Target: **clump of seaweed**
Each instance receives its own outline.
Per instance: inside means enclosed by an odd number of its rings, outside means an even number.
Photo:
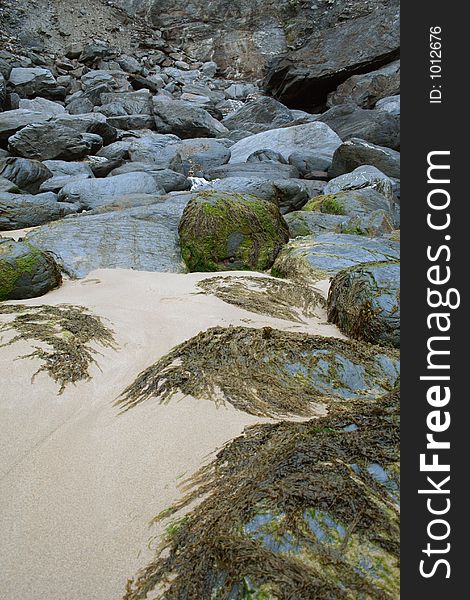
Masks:
[[[104,347],[115,347],[113,332],[103,324],[100,318],[91,314],[84,307],[69,305],[50,306],[46,305],[34,306],[1,304],[0,315],[17,315],[12,319],[0,325],[0,332],[11,331],[18,332],[10,340],[1,346],[7,346],[21,340],[34,340],[43,344],[43,346],[35,346],[34,352],[18,358],[38,358],[44,363],[33,376],[33,380],[38,373],[46,371],[52,379],[60,385],[59,394],[62,394],[68,384],[90,379],[88,370],[91,364],[96,363],[95,356],[99,352],[89,345],[94,341]]]
[[[212,401],[219,405],[226,402],[238,409],[254,415],[272,417],[289,415],[312,416],[315,403],[327,404],[331,401],[360,397],[375,398],[393,389],[398,375],[398,353],[394,350],[363,343],[311,335],[304,333],[282,331],[268,327],[257,329],[245,327],[215,327],[202,332],[179,345],[141,373],[123,393],[116,403],[126,410],[154,396],[162,403],[168,402],[176,392]]]
[[[239,277],[221,277],[204,278],[198,285],[204,292],[213,294],[225,302],[239,307],[248,311],[296,322],[305,322],[300,315],[306,318],[314,317],[317,307],[326,308],[326,302],[322,295],[312,287],[305,283],[300,283],[271,278],[247,276]]]
[[[303,422],[282,422],[248,427],[242,435],[226,445],[209,465],[203,468],[187,483],[186,494],[179,502],[156,517],[154,522],[171,521],[151,563],[128,582],[124,600],[143,600],[151,590],[159,600],[199,599],[235,600],[258,599],[271,600],[314,599],[357,600],[393,600],[399,597],[399,393],[395,392],[373,402],[355,401],[335,407],[327,417]]]

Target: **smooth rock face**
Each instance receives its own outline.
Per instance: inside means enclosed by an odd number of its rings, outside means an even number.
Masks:
[[[179,148],[179,153],[183,161],[187,161],[190,169],[195,176],[202,176],[204,173],[212,168],[226,164],[229,160],[231,155],[230,149],[219,141],[212,138],[195,138],[183,140]]]
[[[191,199],[185,209],[179,225],[179,232],[183,259],[190,271],[211,271],[244,269],[263,270],[270,267],[283,244],[288,240],[287,227],[276,204],[254,196],[212,191],[199,193]]]
[[[400,95],[395,95],[397,96],[392,96],[384,98],[378,101],[375,108],[378,111],[383,111],[399,117],[400,115]]]
[[[389,177],[400,178],[400,153],[392,149],[376,145],[357,138],[352,138],[341,145],[334,153],[332,165],[329,170],[329,175],[333,178],[350,172],[362,165],[370,165],[374,166]]]
[[[291,111],[285,106],[274,99],[269,97],[261,97],[244,105],[239,109],[223,119],[222,123],[230,130],[242,129],[257,133],[268,130],[278,128],[293,121]]]
[[[42,183],[52,177],[52,173],[45,165],[38,161],[21,158],[9,157],[0,161],[0,175],[16,184],[22,191],[33,193],[37,193]]]
[[[371,187],[367,187],[330,194],[321,195],[311,199],[303,208],[304,211],[313,211],[332,214],[355,216],[363,216],[368,215],[374,211],[379,210],[387,211],[392,218],[391,201]]]
[[[350,337],[376,344],[391,345],[395,347],[400,347],[400,262],[380,262],[362,265],[338,272],[332,280],[328,298],[328,319],[339,327],[341,331]]]
[[[182,272],[184,268],[181,259],[178,240],[178,223],[188,199],[187,194],[165,199],[147,196],[145,200],[152,200],[151,204],[126,208],[126,198],[119,199],[114,207],[105,208],[95,214],[91,213],[75,216],[43,226],[28,234],[27,240],[44,250],[48,250],[56,256],[66,273],[75,278],[85,277],[90,271],[101,268],[116,268],[163,272]],[[115,210],[119,208],[119,200],[123,208]]]
[[[344,234],[327,233],[320,235],[301,237],[290,241],[280,252],[273,266],[273,273],[289,278],[305,280],[312,282],[329,278],[342,270],[362,263],[382,261],[399,260],[400,247],[398,243],[385,238],[371,238],[363,236]]]
[[[245,162],[252,153],[258,150],[268,149],[278,152],[287,160],[293,152],[308,152],[316,155],[326,169],[330,166],[334,152],[341,144],[341,138],[329,127],[323,123],[315,122],[308,124],[270,130],[242,139],[231,147],[231,154],[230,163]]]
[[[342,191],[358,190],[367,187],[371,187],[378,192],[393,202],[395,199],[393,191],[392,181],[377,168],[369,165],[364,165],[347,174],[341,175],[329,181],[324,188],[324,194],[335,194]]]
[[[163,189],[158,187],[153,177],[149,174],[141,172],[132,172],[111,177],[80,180],[66,185],[61,191],[58,198],[62,202],[78,203],[82,209],[91,209],[108,204],[118,197],[130,194],[153,194],[164,193]]]
[[[186,176],[170,169],[156,169],[155,166],[150,163],[139,163],[131,162],[114,169],[110,172],[109,176],[114,176],[132,172],[143,172],[152,176],[160,191],[168,193],[172,191],[185,191],[190,189],[190,183]]]
[[[288,213],[284,217],[289,228],[290,238],[293,238],[331,232],[341,233],[343,227],[346,227],[350,219],[347,215],[339,215],[316,212],[311,212],[299,210]]]
[[[24,299],[42,296],[50,290],[60,285],[62,281],[59,269],[52,257],[26,242],[17,242],[10,240],[4,240],[0,238],[0,301]]]
[[[182,139],[200,137],[222,137],[228,133],[228,129],[218,121],[211,116],[208,112],[201,108],[191,106],[186,102],[177,100],[165,101],[154,99],[153,106],[156,128],[159,133],[165,133],[177,135]]]
[[[400,123],[398,117],[387,112],[362,109],[353,104],[343,104],[333,107],[320,116],[319,121],[325,123],[338,134],[343,141],[353,138],[359,138],[377,145],[385,146],[396,150],[400,150]]]
[[[348,102],[352,102],[362,108],[370,108],[374,107],[377,101],[389,96],[398,94],[400,90],[400,61],[396,61],[375,71],[360,75],[354,75],[342,84],[333,92],[328,96],[327,105],[330,107]]]
[[[4,193],[0,193],[0,230],[12,230],[35,226],[59,219],[69,214],[78,212],[79,208],[78,204],[66,203],[58,202],[56,194],[50,192],[35,195]]]
[[[299,174],[296,168],[290,165],[271,161],[266,161],[259,163],[248,162],[246,163],[231,163],[216,167],[210,169],[204,173],[205,177],[210,180],[215,179],[220,179],[228,177],[244,177],[264,179],[282,179],[297,178]]]
[[[9,147],[12,152],[22,157],[40,160],[56,159],[71,160],[78,160],[96,152],[102,145],[101,137],[88,133],[82,134],[71,128],[54,123],[36,123],[25,127],[9,138]]]
[[[352,75],[360,71],[371,70],[393,60],[397,55],[400,47],[399,26],[399,0],[388,0],[378,3],[362,3],[360,12],[355,5],[350,6],[351,18],[347,16],[343,2],[336,3],[338,12],[343,8],[341,20],[338,13],[321,27],[316,26],[309,40],[298,50],[291,51],[270,66],[265,82],[266,90],[280,101],[293,108],[305,108],[309,111],[313,106],[323,104],[327,94]],[[329,10],[335,11],[336,5]],[[324,18],[328,19],[328,11]]]

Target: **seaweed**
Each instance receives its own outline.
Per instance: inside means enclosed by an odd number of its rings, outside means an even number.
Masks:
[[[143,600],[151,591],[158,600],[241,600],[245,599],[288,600],[358,600],[393,600],[399,598],[399,393],[395,392],[373,402],[358,400],[334,407],[328,417],[302,422],[284,422],[251,426],[217,453],[215,458],[187,481],[183,498],[154,519],[155,524],[176,518],[177,527],[159,543],[153,560],[128,581],[124,600]]]
[[[158,398],[161,403],[167,403],[176,392],[215,402],[217,406],[228,403],[239,409],[254,415],[272,417],[289,415],[310,416],[314,413],[315,403],[322,405],[353,397],[375,397],[389,391],[395,385],[398,354],[395,350],[376,347],[365,343],[311,335],[304,333],[282,331],[268,327],[259,329],[244,327],[213,327],[182,343],[138,375],[134,382],[126,388],[115,403],[125,411],[152,397]],[[388,364],[383,366],[381,359]]]
[[[306,322],[300,315],[305,318],[309,318],[315,315],[317,307],[326,308],[326,302],[322,295],[311,286],[305,284],[270,278],[248,276],[238,277],[221,277],[204,278],[198,285],[204,292],[213,294],[225,302],[235,305],[248,311],[294,322]]]
[[[39,358],[43,363],[33,376],[33,380],[38,373],[46,371],[53,380],[60,385],[59,394],[62,394],[68,384],[90,379],[88,370],[92,363],[97,364],[94,357],[99,352],[90,346],[90,342],[96,342],[104,347],[115,348],[113,332],[103,324],[100,318],[91,314],[84,307],[69,305],[52,306],[46,305],[35,306],[3,304],[0,307],[0,315],[15,315],[13,319],[0,324],[0,332],[11,331],[17,332],[11,339],[0,347],[11,345],[20,340],[34,340],[43,344],[43,346],[35,346],[34,352],[18,358]]]

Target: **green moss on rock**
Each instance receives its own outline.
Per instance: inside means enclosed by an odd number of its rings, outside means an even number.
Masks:
[[[40,296],[44,294],[51,289],[60,285],[62,280],[59,268],[51,256],[26,242],[18,242],[11,240],[0,240],[0,301],[15,299],[23,299]]]
[[[251,195],[210,191],[200,193],[189,201],[182,216],[179,227],[181,250],[183,259],[190,271],[249,270],[266,270],[272,265],[282,245],[288,241],[289,236],[287,226],[276,204]]]
[[[337,194],[330,194],[318,196],[312,199],[304,206],[302,210],[307,211],[312,211],[338,215],[345,215],[347,214],[341,202],[341,193]]]
[[[202,600],[290,600],[294,599],[377,600],[397,600],[399,596],[399,396],[396,392],[372,402],[357,401],[335,407],[327,417],[303,422],[284,422],[251,426],[219,452],[213,462],[198,472],[189,482],[189,490],[182,500],[155,518],[156,522],[186,515],[184,522],[178,521],[177,534],[163,539],[153,560],[128,582],[125,600],[144,600],[157,590],[160,600],[191,598]]]

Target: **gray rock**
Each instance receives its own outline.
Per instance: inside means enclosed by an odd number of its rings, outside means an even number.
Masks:
[[[219,141],[213,138],[194,138],[192,139],[186,139],[182,141],[179,149],[179,153],[182,160],[187,162],[189,166],[189,170],[196,176],[203,176],[204,173],[212,168],[224,165],[229,161],[231,153],[229,148]]]
[[[190,183],[186,176],[170,169],[156,169],[154,164],[131,162],[121,166],[111,171],[110,176],[114,176],[132,172],[144,172],[152,176],[157,184],[157,188],[166,193],[173,191],[185,191],[190,189]]]
[[[253,84],[241,83],[233,83],[225,90],[226,98],[234,100],[245,100],[249,95],[255,94],[259,92],[259,88]]]
[[[395,260],[399,260],[400,247],[398,243],[382,237],[376,238],[354,235],[330,233],[301,237],[292,240],[282,249],[273,266],[273,272],[288,278],[304,280],[311,282],[327,279],[342,270],[362,263]]]
[[[374,166],[387,176],[396,178],[400,178],[400,153],[394,150],[381,146],[376,145],[357,138],[352,138],[341,145],[334,153],[332,165],[329,170],[329,175],[333,178],[350,172],[362,165],[370,165]]]
[[[400,116],[400,98],[399,94],[394,96],[387,97],[378,101],[375,107],[376,111],[383,111],[398,117]]]
[[[14,67],[11,71],[9,78],[8,84],[21,98],[40,96],[51,99],[63,99],[66,93],[65,88],[58,85],[56,80],[52,73],[49,69],[39,67],[31,68]]]
[[[371,187],[391,201],[395,201],[391,180],[374,166],[365,165],[356,168],[354,171],[337,177],[329,181],[324,188],[324,194],[335,194],[342,191],[356,190],[368,187]]]
[[[169,197],[163,201],[159,198],[154,198],[152,204],[117,210],[110,210],[118,206],[94,214],[88,213],[68,218],[39,228],[28,234],[27,240],[44,249],[52,252],[70,276],[78,278],[84,277],[92,270],[103,268],[116,268],[164,272],[183,272],[178,240],[178,223],[188,199],[186,195]]]
[[[94,107],[94,103],[88,98],[83,96],[76,99],[67,104],[67,111],[72,115],[88,114],[93,111]]]
[[[63,105],[44,98],[37,97],[33,99],[20,99],[19,104],[19,108],[22,109],[29,110],[33,112],[43,112],[51,116],[61,114],[65,112],[65,108]]]
[[[119,92],[105,93],[101,95],[101,103],[104,105],[112,103],[116,103],[122,106],[127,114],[132,115],[152,115],[152,96],[149,90],[145,89],[136,91],[128,92]]]
[[[0,194],[0,230],[13,230],[40,225],[63,217],[69,214],[75,213],[79,210],[79,206],[75,204],[58,202],[56,194],[50,192],[33,195],[5,193]]]
[[[89,179],[91,175],[83,174],[76,175],[60,175],[54,176],[48,179],[41,184],[40,189],[41,192],[50,192],[59,193],[62,188],[69,184],[77,182],[85,179]]]
[[[306,176],[314,172],[323,171],[326,165],[326,162],[324,158],[320,157],[320,159],[316,153],[301,151],[296,151],[289,155],[288,160],[289,164],[290,164],[297,168],[301,176]]]
[[[337,325],[341,331],[350,337],[376,344],[400,346],[400,262],[380,262],[371,264],[364,264],[341,271],[332,279],[328,297],[328,320]]]
[[[129,149],[133,142],[133,139],[127,139],[123,140],[120,140],[100,149],[97,153],[97,156],[105,158],[109,160],[122,160],[129,159]]]
[[[5,178],[0,176],[0,193],[5,192],[17,193],[21,193],[21,190],[13,183],[9,180]]]
[[[173,135],[151,134],[134,141],[129,147],[128,151],[130,159],[134,162],[152,163],[162,169],[169,168],[180,172],[182,168],[180,152],[180,139]],[[178,161],[180,166],[178,169]]]
[[[84,175],[88,177],[93,177],[93,173],[89,165],[85,162],[71,162],[59,160],[47,160],[42,163],[51,172],[53,176],[73,176]]]
[[[326,193],[313,198],[304,206],[304,210],[318,212],[356,216],[366,216],[377,210],[385,210],[392,218],[392,205],[391,200],[371,187],[352,189],[335,193],[328,192],[328,184],[324,190]]]
[[[400,90],[400,61],[397,60],[375,71],[350,77],[328,96],[327,105],[330,107],[341,104],[352,102],[362,108],[372,108],[378,100],[397,94]]]
[[[42,183],[53,176],[52,172],[45,165],[38,161],[23,158],[9,157],[0,161],[0,175],[17,185],[21,190],[32,193],[37,193]]]
[[[53,123],[37,123],[27,126],[9,138],[9,145],[10,151],[22,157],[40,160],[56,159],[71,160],[78,160],[96,152],[102,145],[101,137],[90,134],[82,134],[69,127]]]
[[[61,191],[58,199],[62,202],[78,203],[82,209],[92,209],[109,203],[114,198],[130,194],[157,194],[164,191],[158,188],[153,177],[149,174],[141,172],[131,172],[113,177],[109,177],[100,179],[86,179],[67,184]]]
[[[125,71],[129,73],[139,73],[142,71],[142,67],[138,60],[131,56],[124,54],[117,58],[117,61],[120,67]]]
[[[359,138],[371,143],[399,150],[400,146],[400,122],[397,117],[387,112],[362,109],[353,104],[345,104],[336,106],[323,113],[318,122],[325,123],[338,134],[343,141],[353,138]]]
[[[340,137],[329,127],[324,123],[318,122],[308,123],[308,124],[276,129],[250,136],[239,141],[231,147],[231,163],[238,163],[246,161],[251,154],[257,150],[267,149],[279,152],[287,161],[292,152],[307,152],[315,154],[326,169],[330,166],[334,152],[341,143]]]
[[[14,110],[6,111],[0,113],[0,143],[5,143],[11,135],[28,125],[35,123],[42,123],[47,121],[51,116],[43,112],[34,112],[24,109],[16,109]]]
[[[129,114],[121,103],[116,101],[114,101],[94,108],[95,111],[100,113],[104,115],[109,118],[110,117],[115,117],[126,116]]]
[[[210,180],[215,179],[221,179],[227,177],[257,177],[261,179],[272,179],[295,178],[299,175],[297,169],[291,165],[268,161],[255,163],[251,162],[247,163],[230,163],[220,166],[212,168],[205,172],[205,177]]]
[[[233,130],[241,129],[250,131],[257,133],[268,130],[278,128],[293,121],[291,111],[285,106],[273,98],[267,97],[260,97],[244,105],[236,111],[224,118],[222,122],[228,129]]]
[[[154,99],[153,103],[153,107],[157,131],[161,133],[174,134],[184,139],[199,137],[212,137],[223,136],[228,133],[228,129],[218,121],[211,116],[208,112],[201,108],[191,106],[184,102],[176,100],[172,101],[165,101]]]
[[[128,131],[144,129],[155,129],[154,120],[151,115],[139,114],[136,115],[132,115],[118,116],[108,117],[108,124],[116,128]]]
[[[209,61],[204,63],[201,67],[201,71],[205,76],[209,78],[213,78],[215,75],[218,69],[218,64],[213,61]]]
[[[278,152],[271,150],[265,149],[254,151],[247,159],[246,163],[271,162],[284,164],[288,164],[284,157]]]
[[[337,215],[324,213],[299,210],[288,213],[284,217],[289,228],[289,233],[291,238],[314,235],[329,232],[334,232],[341,233],[342,228],[346,226],[349,221],[350,217],[343,215]]]
[[[4,108],[6,100],[6,96],[7,92],[6,83],[5,79],[2,73],[0,71],[0,113]]]
[[[51,256],[37,249],[29,243],[0,239],[0,301],[25,299],[41,296],[61,284],[61,276],[57,265]]]

